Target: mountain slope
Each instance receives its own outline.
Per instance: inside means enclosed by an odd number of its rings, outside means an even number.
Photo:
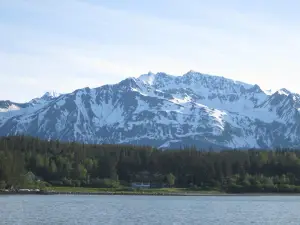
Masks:
[[[107,85],[93,89],[86,88],[48,99],[31,101],[23,108],[12,114],[4,111],[0,115],[0,135],[28,134],[46,139],[58,139],[68,141],[78,141],[88,143],[125,143],[156,146],[161,148],[178,147],[186,145],[195,145],[199,147],[227,148],[246,147],[264,148],[285,147],[298,147],[300,143],[300,118],[299,114],[300,102],[300,96],[283,89],[271,94],[265,92],[257,85],[251,85],[216,76],[211,76],[191,71],[181,76],[173,76],[163,73],[150,73],[142,75],[138,78],[128,78],[115,85]]]

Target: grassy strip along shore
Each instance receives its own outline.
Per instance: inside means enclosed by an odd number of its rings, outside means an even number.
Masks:
[[[216,190],[194,190],[183,188],[172,188],[150,189],[139,189],[120,188],[116,189],[110,188],[94,188],[72,187],[53,187],[42,190],[32,189],[24,189],[12,191],[8,190],[0,190],[0,195],[118,195],[147,196],[275,196],[284,196],[282,195],[291,196],[299,196],[300,193],[276,192],[264,192],[242,193],[229,193]]]
[[[50,187],[52,188],[47,188],[43,190],[26,189],[14,191],[10,191],[8,190],[0,192],[0,194],[31,194],[54,195],[60,194],[83,195],[139,195],[162,196],[191,196],[212,195],[222,195],[227,194],[215,190],[207,191],[201,190],[203,191],[193,191],[188,189],[182,188],[172,188],[150,189],[140,189],[120,188],[116,189],[112,188],[94,188],[72,187]]]
[[[70,187],[52,187],[49,189],[44,191],[44,193],[49,194],[78,194],[111,195],[155,195],[178,196],[187,196],[210,195],[214,195],[223,193],[215,190],[205,191],[203,190],[195,191],[184,188],[171,188],[149,189],[139,189],[121,188],[117,189],[105,188],[92,188]]]

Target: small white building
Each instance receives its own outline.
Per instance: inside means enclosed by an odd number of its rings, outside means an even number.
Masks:
[[[133,182],[131,185],[132,188],[137,188],[146,189],[150,188],[150,183],[137,182]]]

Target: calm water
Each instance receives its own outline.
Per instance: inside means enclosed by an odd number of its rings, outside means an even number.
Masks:
[[[231,197],[172,197],[154,196],[150,197],[144,196],[68,196],[63,195],[59,196],[0,196],[0,225],[47,225],[104,224],[108,225],[151,224],[186,224],[223,225],[232,224],[247,225],[278,224],[282,225],[295,224],[300,224],[300,197],[290,196],[278,196],[256,197],[241,196]]]

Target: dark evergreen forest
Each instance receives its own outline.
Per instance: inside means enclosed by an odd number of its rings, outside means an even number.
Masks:
[[[64,143],[57,141],[46,141],[35,138],[22,136],[0,137],[0,189],[15,187],[24,187],[32,185],[49,186],[104,187],[108,188],[130,186],[131,182],[150,182],[159,186],[163,185],[201,190],[215,189],[231,193],[262,192],[300,192],[300,151],[287,149],[267,150],[229,150],[215,152],[211,150],[201,151],[191,148],[164,151],[145,146],[113,145],[90,145],[78,143]],[[33,180],[28,180],[28,173],[36,175]]]

